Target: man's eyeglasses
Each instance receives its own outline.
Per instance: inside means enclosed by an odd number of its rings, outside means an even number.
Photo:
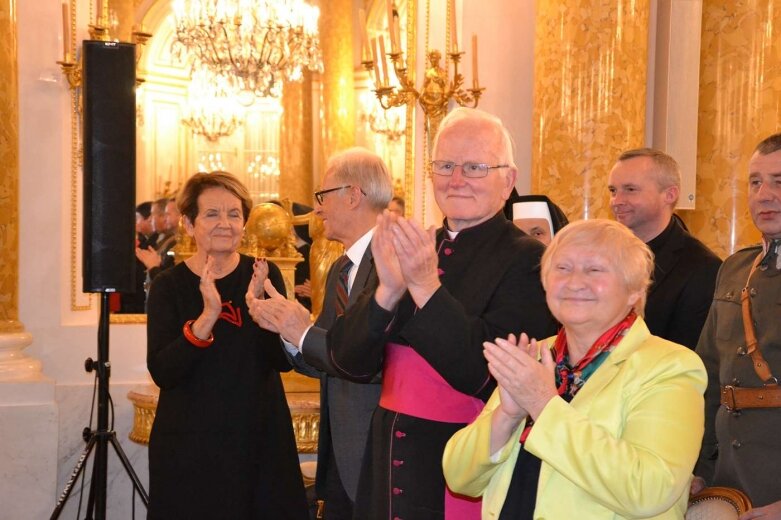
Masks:
[[[337,187],[318,191],[313,194],[318,204],[323,205],[325,195],[332,192],[353,187],[352,185],[344,185]],[[360,188],[361,194],[362,192],[365,196],[365,192]]]
[[[504,164],[492,166],[482,163],[466,162],[462,164],[457,164],[452,161],[436,160],[431,162],[431,169],[434,174],[442,176],[452,176],[457,167],[461,166],[463,176],[469,178],[481,178],[486,177],[489,171],[491,170],[509,167],[509,164]]]

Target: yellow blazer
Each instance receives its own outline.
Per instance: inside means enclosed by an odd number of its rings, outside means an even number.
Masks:
[[[542,460],[534,518],[547,520],[644,518],[665,519],[684,519],[692,471],[698,455],[704,427],[703,397],[707,376],[702,362],[694,352],[682,346],[651,335],[644,321],[638,318],[623,339],[570,403],[556,397],[546,405],[527,438],[525,448]],[[456,433],[448,442],[443,457],[444,475],[452,491],[471,496],[483,496],[482,519],[498,518],[505,499],[519,451],[523,422],[505,446],[492,459],[490,451],[491,415],[500,403],[497,389],[474,422]]]

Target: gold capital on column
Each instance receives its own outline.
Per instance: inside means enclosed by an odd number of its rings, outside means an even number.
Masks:
[[[747,204],[748,162],[758,142],[781,129],[781,105],[778,101],[781,76],[778,33],[781,29],[781,4],[776,0],[758,0],[747,2],[737,2],[730,0],[704,0],[703,5],[699,102],[697,166],[697,204],[695,212],[687,212],[686,221],[691,231],[723,258],[748,244],[759,242],[760,236],[750,217]]]
[[[321,77],[322,84],[321,159],[323,163],[334,153],[342,149],[355,146],[355,113],[354,72],[352,14],[353,0],[331,0],[323,4],[319,23],[320,31],[320,40],[323,53],[324,72]]]
[[[649,7],[649,0],[627,2],[620,0],[538,0],[535,42],[532,173],[532,192],[545,194],[562,207],[571,218],[609,217],[607,179],[610,169],[621,151],[644,145]]]
[[[0,77],[4,78],[0,83],[0,177],[0,262],[0,381],[31,380],[40,376],[41,362],[26,356],[22,351],[32,342],[32,337],[18,320],[19,182],[19,124],[17,30],[15,15],[16,11],[15,0],[0,0]]]

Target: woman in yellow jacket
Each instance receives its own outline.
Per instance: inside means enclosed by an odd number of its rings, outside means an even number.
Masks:
[[[700,359],[689,349],[651,335],[641,316],[653,266],[652,256],[646,245],[619,223],[599,219],[572,223],[557,234],[542,259],[542,278],[551,311],[563,326],[558,335],[540,343],[523,335],[485,343],[485,355],[498,387],[478,418],[451,438],[443,456],[444,473],[451,491],[470,496],[483,496],[482,515],[484,519],[609,519],[632,518],[683,519],[686,508],[691,476],[703,434],[703,394],[707,377]]]

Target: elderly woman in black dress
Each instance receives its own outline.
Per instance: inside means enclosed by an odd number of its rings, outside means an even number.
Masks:
[[[291,420],[279,373],[291,369],[275,335],[258,327],[249,316],[244,297],[249,290],[259,297],[263,286],[257,281],[265,271],[279,292],[285,287],[277,267],[237,253],[252,203],[246,188],[231,174],[220,172],[195,175],[188,181],[177,201],[186,231],[193,238],[198,250],[191,258],[160,274],[151,286],[148,301],[148,368],[161,393],[149,445],[150,490],[149,519],[308,519]]]

